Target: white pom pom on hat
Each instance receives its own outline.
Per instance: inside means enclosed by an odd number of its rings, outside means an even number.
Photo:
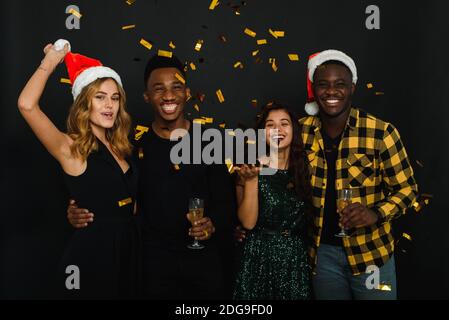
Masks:
[[[60,39],[54,43],[55,50],[61,51],[67,43],[69,46],[69,51],[64,59],[72,85],[72,94],[75,101],[76,99],[84,88],[96,80],[103,78],[113,78],[122,88],[123,86],[122,81],[119,75],[112,69],[104,66],[101,61],[79,54],[75,54],[71,52],[71,44],[66,40]]]
[[[347,55],[344,52],[336,50],[331,49],[313,54],[309,57],[308,65],[307,78],[307,102],[305,106],[305,110],[308,115],[314,116],[319,113],[319,107],[315,100],[312,87],[313,79],[317,67],[328,61],[338,61],[342,63],[348,67],[352,74],[352,80],[353,84],[356,84],[358,79],[356,66],[352,58]]]

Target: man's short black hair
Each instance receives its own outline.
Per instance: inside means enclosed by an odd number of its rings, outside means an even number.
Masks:
[[[340,61],[336,60],[329,60],[327,61],[326,61],[319,66],[336,65],[337,65],[345,67],[345,68],[349,73],[351,76],[351,80],[353,76],[352,72],[347,65]]]
[[[184,70],[184,65],[177,57],[173,55],[172,58],[164,57],[165,56],[153,55],[148,61],[145,69],[144,76],[144,84],[146,88],[148,80],[149,79],[152,72],[157,69],[164,68],[174,68],[178,69],[183,77],[186,78],[186,74]]]

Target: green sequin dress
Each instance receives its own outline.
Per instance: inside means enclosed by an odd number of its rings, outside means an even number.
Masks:
[[[304,202],[299,200],[292,185],[292,179],[287,170],[278,170],[275,175],[259,175],[259,214],[257,223],[254,229],[247,234],[240,270],[237,277],[234,298],[238,300],[301,300],[310,298],[310,268],[307,255]]]

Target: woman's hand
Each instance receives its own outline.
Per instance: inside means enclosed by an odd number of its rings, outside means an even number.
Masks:
[[[41,66],[44,68],[48,67],[49,68],[54,69],[58,66],[57,65],[63,62],[66,55],[69,51],[69,44],[65,44],[64,48],[63,49],[58,51],[53,44],[48,44],[44,49],[45,56],[42,62]]]
[[[252,165],[248,165],[244,164],[239,168],[238,173],[239,176],[243,183],[244,182],[248,182],[253,180],[258,176],[260,172],[260,168],[256,166]]]

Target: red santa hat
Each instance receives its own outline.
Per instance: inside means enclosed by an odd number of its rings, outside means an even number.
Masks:
[[[64,60],[66,64],[69,75],[72,85],[72,93],[75,101],[84,88],[96,80],[103,78],[112,78],[122,87],[123,87],[121,79],[119,75],[115,71],[110,68],[106,67],[98,60],[87,57],[80,54],[76,54],[68,52]],[[70,51],[71,49],[70,44],[67,40],[61,39],[55,42],[54,47],[57,50],[62,50],[67,43]]]
[[[319,107],[315,100],[313,89],[312,85],[315,71],[319,66],[328,61],[338,61],[342,63],[348,67],[352,74],[352,80],[353,84],[356,84],[358,79],[357,74],[357,69],[353,59],[341,51],[331,49],[320,52],[312,54],[309,58],[308,64],[307,81],[307,102],[305,106],[306,113],[312,116],[317,115],[319,111]]]

